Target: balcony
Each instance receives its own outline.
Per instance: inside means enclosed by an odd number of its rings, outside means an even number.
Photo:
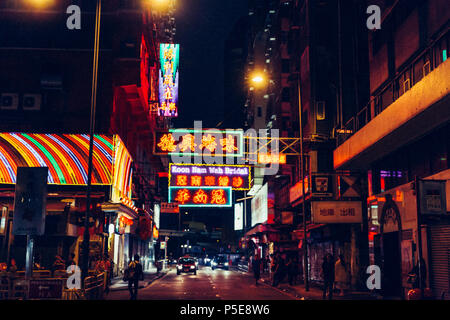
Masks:
[[[443,52],[442,47],[437,45],[428,49],[415,60],[423,59],[424,63],[423,70],[423,76],[415,80],[414,63],[381,90],[379,94],[371,102],[346,124],[343,132],[348,134],[338,138],[339,147],[334,151],[334,169],[354,169],[358,168],[365,169],[373,162],[385,156],[396,149],[417,139],[450,120],[450,89],[449,85],[450,73],[450,62],[446,57],[438,56],[437,52]],[[386,104],[386,97],[389,98],[390,103]],[[432,57],[430,62],[426,57]],[[404,77],[409,73],[411,77]],[[404,78],[403,82],[398,81]]]

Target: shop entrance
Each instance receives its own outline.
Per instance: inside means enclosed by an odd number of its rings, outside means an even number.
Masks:
[[[382,290],[385,296],[402,296],[401,268],[401,256],[399,240],[399,231],[395,232],[383,233],[383,245],[384,263],[382,269]]]

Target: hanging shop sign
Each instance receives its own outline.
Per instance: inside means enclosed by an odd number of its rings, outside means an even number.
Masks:
[[[179,207],[177,203],[168,203],[164,202],[162,203],[161,204],[161,213],[179,213]]]
[[[242,157],[244,151],[243,130],[230,130],[206,129],[202,130],[186,129],[170,129],[167,131],[159,131],[154,134],[154,155],[168,155],[198,156],[203,155],[207,156],[234,157]]]
[[[303,190],[302,181],[298,181],[295,185],[290,188],[290,202],[292,203],[299,199],[303,197]],[[310,190],[309,185],[310,185],[309,181],[309,177],[305,177],[304,179],[305,185],[305,192],[306,194],[310,193]]]
[[[286,154],[278,153],[269,153],[271,154],[265,153],[258,153],[258,163],[261,164],[286,164]]]
[[[159,230],[155,227],[157,226],[153,226],[153,240],[157,240],[159,237]]]
[[[169,186],[182,186],[205,187],[215,186],[220,187],[232,187],[233,190],[249,190],[251,181],[251,168],[247,165],[227,165],[205,164],[171,164],[169,166]]]
[[[362,209],[360,201],[311,201],[312,217],[313,223],[320,223],[324,224],[329,223],[362,223]]]
[[[159,116],[174,117],[178,117],[178,99],[179,77],[179,54],[180,48],[179,44],[170,44],[160,43],[160,65],[161,67],[159,73],[159,101],[158,114]]]
[[[28,167],[19,167],[17,170],[17,181],[15,193],[13,225],[13,235],[43,235],[45,230],[46,205],[47,193],[47,187],[48,167],[42,167],[32,168]]]
[[[0,235],[5,235],[6,233],[6,227],[8,219],[8,207],[3,207],[1,208],[0,225]]]
[[[262,186],[260,190],[256,193],[251,202],[251,225],[252,227],[259,223],[263,223],[267,222],[268,218],[269,209],[268,202],[268,185],[267,183]]]
[[[281,223],[284,224],[289,225],[293,224],[293,217],[294,215],[292,211],[282,211],[281,214]]]
[[[232,187],[169,187],[169,202],[173,202],[177,203],[181,207],[232,207]]]
[[[446,180],[419,180],[419,186],[420,208],[420,213],[424,215],[442,215],[447,213],[446,202]]]
[[[243,204],[242,202],[240,203],[235,203],[234,206],[234,230],[243,230],[243,218],[244,212],[243,208]]]
[[[332,176],[330,175],[319,175],[315,174],[313,175],[312,176],[312,194],[313,196],[322,197],[332,197],[333,195],[333,183]]]
[[[139,231],[138,233],[142,241],[143,239],[144,241],[150,239],[152,235],[152,223],[149,217],[145,216],[141,216],[139,219]]]
[[[160,204],[154,204],[153,216],[153,220],[155,224],[155,225],[159,230],[160,226],[160,215],[161,209]]]

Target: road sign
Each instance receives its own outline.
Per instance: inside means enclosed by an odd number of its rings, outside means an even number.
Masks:
[[[61,299],[63,290],[63,280],[55,279],[48,280],[34,279],[35,280],[30,280],[29,285],[29,299]]]
[[[48,168],[46,167],[18,167],[17,172],[17,181],[15,193],[15,200],[13,222],[13,235],[40,235],[44,234],[46,209],[47,188]]]

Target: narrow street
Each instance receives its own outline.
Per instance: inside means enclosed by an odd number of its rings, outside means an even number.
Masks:
[[[293,296],[264,284],[255,285],[254,279],[250,274],[246,274],[233,270],[229,271],[220,269],[212,270],[208,267],[200,267],[196,275],[183,273],[178,276],[174,267],[163,277],[155,281],[145,288],[139,290],[138,297],[139,300],[296,300]],[[125,290],[110,292],[106,299],[111,300],[125,300],[129,298],[129,292]]]

